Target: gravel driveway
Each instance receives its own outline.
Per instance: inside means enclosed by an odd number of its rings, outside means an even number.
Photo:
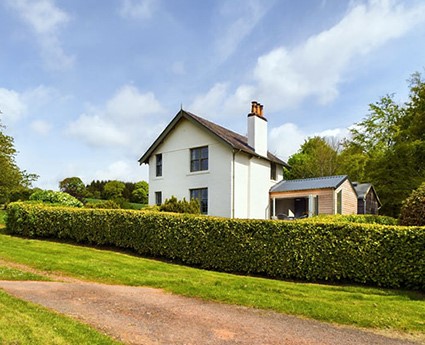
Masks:
[[[268,311],[204,301],[199,299],[183,297],[152,288],[122,286],[83,282],[72,279],[62,282],[17,281],[0,281],[0,288],[19,298],[39,304],[82,321],[127,344],[161,345],[182,344],[188,345],[229,344],[254,345],[259,344],[316,345],[320,344],[333,345],[372,345],[416,344],[410,341],[389,338],[369,332],[299,318]]]

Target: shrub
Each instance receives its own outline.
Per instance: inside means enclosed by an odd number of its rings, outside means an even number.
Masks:
[[[65,192],[57,192],[49,190],[40,190],[33,193],[29,198],[30,201],[40,201],[44,203],[56,204],[73,207],[82,207],[83,205],[79,200]]]
[[[257,274],[280,279],[297,279],[309,281],[321,281],[362,283],[395,288],[403,287],[425,289],[425,227],[386,226],[377,224],[314,222],[291,222],[216,218],[195,215],[123,210],[82,209],[57,207],[53,208],[37,204],[13,203],[8,205],[7,232],[32,237],[49,237],[99,245],[110,245],[133,250],[138,254],[174,260],[190,265],[221,271],[249,274]]]
[[[404,225],[421,226],[425,226],[425,181],[417,189],[413,191],[411,195],[403,202],[400,215],[400,224]]]
[[[164,203],[158,207],[160,211],[169,212],[181,213],[196,214],[200,214],[200,204],[198,200],[196,199],[191,199],[190,201],[186,201],[186,199],[181,200],[177,200],[177,198],[173,196],[170,199],[166,199]]]
[[[398,225],[398,220],[392,217],[387,216],[369,215],[360,215],[354,214],[352,215],[321,215],[315,216],[311,218],[300,219],[299,221],[313,222],[317,222],[317,221],[321,222],[325,221],[326,222],[343,222],[347,223],[351,222],[356,223],[379,224],[386,225]]]
[[[84,205],[84,207],[89,208],[108,209],[119,209],[121,208],[119,204],[112,200],[101,200],[103,201],[93,202],[89,202]]]

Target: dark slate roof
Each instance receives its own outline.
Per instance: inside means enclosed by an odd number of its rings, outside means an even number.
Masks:
[[[348,179],[348,175],[341,175],[337,176],[330,176],[313,178],[290,180],[283,180],[279,182],[270,189],[270,192],[281,192],[298,191],[318,189],[335,189],[339,187],[344,181]]]
[[[374,193],[379,204],[381,204],[381,203],[377,194],[376,191],[371,183],[364,183],[352,182],[353,186],[357,194],[358,199],[362,199],[364,200],[369,192],[372,190],[373,194]]]
[[[248,141],[247,137],[234,132],[187,111],[180,110],[175,117],[145,153],[139,160],[139,164],[148,163],[150,157],[157,147],[165,138],[181,119],[185,119],[198,126],[205,129],[220,140],[231,147],[232,149],[239,150],[248,154],[266,159],[270,161],[284,166],[289,168],[288,164],[269,152],[268,151],[267,157],[263,157],[257,154],[252,147],[248,145]]]

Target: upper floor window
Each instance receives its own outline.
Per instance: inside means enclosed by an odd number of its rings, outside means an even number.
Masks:
[[[203,146],[205,147],[194,148],[190,150],[190,170],[191,172],[202,171],[208,170],[208,146]]]
[[[271,162],[271,166],[270,175],[271,180],[276,180],[277,178],[277,168],[276,163]]]
[[[162,176],[162,154],[158,154],[154,157],[156,157],[156,176],[158,177]]]

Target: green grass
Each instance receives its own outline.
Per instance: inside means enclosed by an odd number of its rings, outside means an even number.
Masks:
[[[121,344],[97,332],[88,326],[74,320],[46,310],[46,309],[10,296],[0,290],[0,344],[54,344],[58,345],[62,344],[67,345],[74,344],[78,345],[83,344],[106,344],[104,345]]]
[[[40,275],[35,274],[21,271],[13,268],[2,266],[0,266],[0,280],[18,281],[31,280],[35,280],[48,281],[49,279]]]
[[[325,285],[289,282],[219,273],[151,260],[115,252],[52,242],[24,239],[0,234],[0,259],[25,264],[44,271],[61,273],[82,279],[114,284],[158,287],[177,294],[210,300],[274,310],[280,312],[335,323],[425,335],[425,300],[422,294],[415,292],[393,290],[355,286],[347,286]]]

